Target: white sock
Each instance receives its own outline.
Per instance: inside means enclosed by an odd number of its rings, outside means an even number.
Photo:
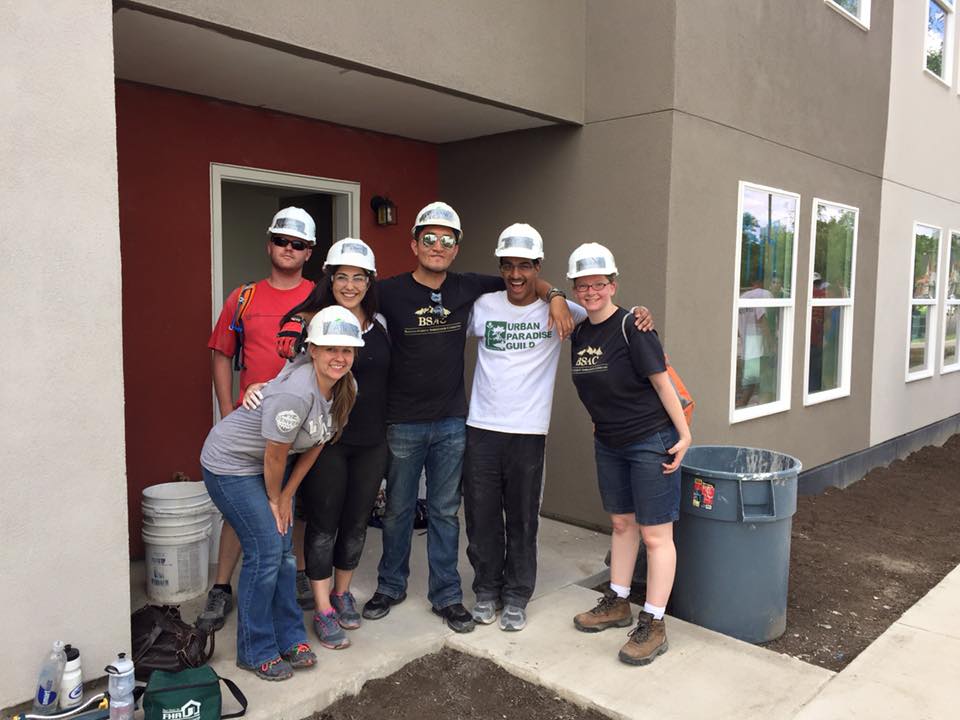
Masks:
[[[664,616],[666,608],[664,607],[658,607],[653,605],[648,602],[644,603],[643,611],[649,613],[653,616],[655,620],[661,620]]]
[[[611,582],[610,585],[610,589],[617,594],[618,597],[623,598],[628,598],[630,593],[630,588],[618,585]]]

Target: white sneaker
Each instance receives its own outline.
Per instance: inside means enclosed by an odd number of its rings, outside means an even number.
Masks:
[[[504,631],[520,631],[526,626],[526,616],[525,609],[514,605],[507,604],[503,609],[501,613],[499,624],[500,629]]]
[[[477,601],[471,612],[472,617],[476,623],[487,625],[492,623],[496,620],[497,602],[493,600],[486,600],[482,601]]]

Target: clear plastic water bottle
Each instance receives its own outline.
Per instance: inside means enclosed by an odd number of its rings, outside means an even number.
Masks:
[[[105,671],[108,675],[108,693],[110,698],[109,707],[109,720],[133,720],[135,703],[133,693],[135,683],[134,670],[134,663],[126,657],[125,653],[119,653],[114,663],[106,667]]]
[[[33,704],[33,714],[50,715],[58,713],[58,702],[61,682],[66,662],[66,656],[64,650],[64,643],[58,640],[53,642],[51,651],[42,664],[39,675],[37,692]]]
[[[66,659],[66,663],[61,681],[59,702],[61,710],[65,710],[79,706],[83,699],[83,681],[80,655],[79,650],[68,643],[64,648]]]

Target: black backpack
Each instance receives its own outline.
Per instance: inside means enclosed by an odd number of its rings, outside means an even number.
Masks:
[[[131,631],[135,677],[139,680],[147,680],[154,669],[173,673],[189,668],[196,668],[205,664],[213,654],[215,645],[214,632],[209,633],[183,621],[177,608],[173,606],[146,605],[133,613],[131,617]]]

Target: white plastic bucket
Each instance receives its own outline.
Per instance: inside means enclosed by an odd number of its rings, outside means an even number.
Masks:
[[[144,515],[157,516],[171,515],[178,516],[209,513],[213,506],[203,482],[171,482],[151,486],[144,489],[142,495],[142,504]]]
[[[154,535],[145,528],[143,532],[143,538],[145,545],[146,589],[149,600],[165,604],[176,604],[201,595],[207,590],[208,576],[210,519],[207,515],[207,527],[199,531],[173,536]]]
[[[142,501],[143,519],[142,534],[145,546],[146,578],[146,590],[149,599],[155,602],[174,604],[202,595],[207,590],[211,527],[211,512],[215,509],[202,482],[171,482],[144,488]]]

